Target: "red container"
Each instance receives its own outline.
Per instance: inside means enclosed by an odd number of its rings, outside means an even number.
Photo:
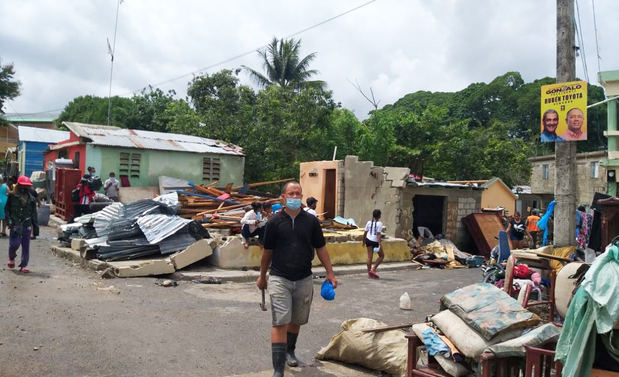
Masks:
[[[61,168],[57,168],[56,171],[55,194],[56,208],[55,215],[66,221],[72,217],[74,204],[71,199],[71,192],[78,184],[82,176],[81,169]]]

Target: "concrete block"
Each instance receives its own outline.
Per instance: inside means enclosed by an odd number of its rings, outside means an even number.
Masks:
[[[107,262],[114,270],[115,275],[118,277],[136,277],[169,274],[176,272],[174,266],[169,258],[161,258],[157,259],[150,259],[127,261]]]
[[[201,239],[188,247],[184,250],[173,254],[170,258],[176,270],[179,270],[187,266],[205,258],[213,254],[211,246],[209,245],[210,241],[207,239]]]
[[[226,242],[213,250],[213,254],[206,260],[212,265],[223,268],[259,267],[262,255],[262,249],[258,246],[251,246],[246,250],[242,245],[240,237],[229,237]],[[350,242],[351,235],[346,236],[342,231],[339,241],[327,241],[327,249],[329,252],[332,264],[352,264],[365,263],[367,258],[367,250],[361,243],[360,238]],[[385,254],[384,262],[406,261],[410,260],[410,249],[405,239],[397,238],[384,239],[382,243]],[[321,265],[319,260],[316,256],[312,263],[315,266]],[[354,238],[357,238],[355,232],[350,233],[355,234]]]
[[[87,246],[86,241],[85,239],[77,238],[73,238],[71,241],[71,249],[75,250],[76,251],[80,251],[84,250]]]

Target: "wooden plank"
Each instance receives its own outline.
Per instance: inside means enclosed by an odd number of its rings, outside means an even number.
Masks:
[[[367,333],[374,333],[387,331],[391,330],[402,329],[412,327],[413,324],[405,324],[401,325],[398,325],[388,326],[371,329],[366,329],[362,330],[362,332]]]
[[[278,180],[261,182],[249,184],[242,186],[232,188],[233,191],[237,191],[241,189],[246,186],[249,187],[256,187],[264,185],[279,183],[281,183],[295,180],[295,178],[289,178],[285,179],[280,179]]]

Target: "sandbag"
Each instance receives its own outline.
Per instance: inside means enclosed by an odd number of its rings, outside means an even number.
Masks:
[[[370,369],[383,371],[394,376],[405,376],[407,367],[408,345],[403,330],[394,330],[379,332],[362,332],[362,330],[387,326],[383,322],[367,318],[357,318],[344,321],[341,325],[341,331],[332,337],[328,345],[324,347],[317,353],[316,358],[320,360],[330,360],[359,365]]]

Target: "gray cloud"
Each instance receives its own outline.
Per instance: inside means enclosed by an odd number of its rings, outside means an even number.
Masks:
[[[303,53],[318,52],[314,66],[333,91],[335,99],[364,119],[371,107],[348,81],[357,81],[368,93],[370,86],[382,105],[392,103],[408,93],[420,90],[441,91],[459,90],[473,82],[488,81],[508,71],[519,71],[527,81],[546,76],[555,76],[555,2],[491,0],[410,1],[378,0],[370,5],[299,35],[303,42]],[[364,3],[351,0],[334,2],[326,0],[300,3],[281,0],[257,1],[214,1],[182,0],[177,2],[126,0],[120,6],[112,94],[128,96],[146,86],[168,81],[160,86],[163,90],[174,89],[182,98],[193,72],[266,44],[274,36],[283,37]],[[116,1],[69,1],[25,0],[0,3],[3,21],[0,25],[1,62],[13,62],[22,85],[22,95],[9,103],[4,111],[26,113],[62,108],[75,97],[87,94],[107,96],[110,62],[105,38],[113,39]],[[619,11],[619,1],[597,0],[596,6],[602,70],[619,69],[619,53],[614,47],[619,29],[615,19]],[[580,9],[589,75],[592,83],[597,84],[597,66],[591,2],[581,2]],[[212,68],[211,73],[224,68],[233,69],[243,64],[259,69],[261,63],[255,53]],[[577,60],[577,74],[584,78],[582,63]],[[242,74],[243,83],[251,84],[247,76]]]

